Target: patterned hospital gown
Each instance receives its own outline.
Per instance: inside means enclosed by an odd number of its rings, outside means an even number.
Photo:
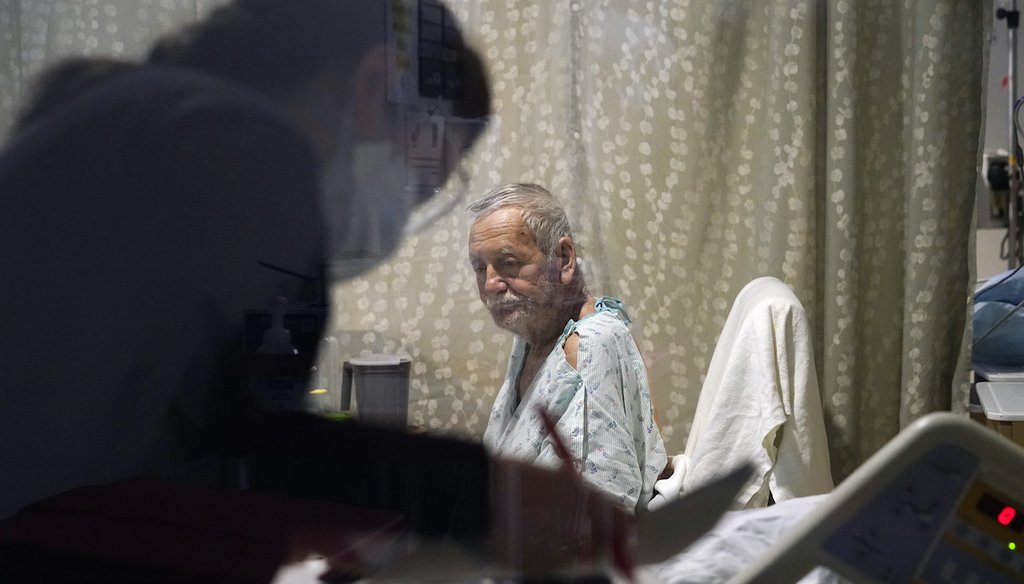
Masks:
[[[526,343],[520,336],[515,338],[506,378],[495,400],[483,442],[493,454],[553,467],[562,464],[537,412],[538,406],[546,409],[556,424],[585,480],[609,494],[626,509],[643,510],[652,497],[654,482],[666,463],[664,443],[654,421],[645,365],[627,326],[630,320],[619,300],[603,296],[597,300],[596,311],[578,321],[570,320],[552,351],[518,404],[515,385],[526,354]],[[564,340],[574,332],[580,335],[576,369],[565,360]]]

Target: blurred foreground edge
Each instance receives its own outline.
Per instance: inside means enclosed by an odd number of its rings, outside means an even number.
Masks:
[[[188,485],[150,479],[130,479],[106,485],[81,487],[36,503],[0,524],[0,582],[54,582],[85,581],[120,582],[241,583],[270,582],[281,565],[310,553],[322,555],[334,566],[348,566],[358,572],[360,563],[387,553],[405,530],[404,518],[398,513],[354,508],[323,502],[219,488]]]

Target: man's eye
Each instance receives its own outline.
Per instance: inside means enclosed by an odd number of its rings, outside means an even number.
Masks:
[[[476,264],[472,266],[472,268],[475,273],[481,273],[485,271],[485,266],[480,264]]]

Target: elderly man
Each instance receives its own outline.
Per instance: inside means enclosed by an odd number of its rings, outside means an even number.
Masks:
[[[469,235],[469,254],[480,296],[498,326],[516,334],[505,382],[497,394],[483,442],[494,453],[547,465],[560,465],[557,442],[546,430],[539,410],[547,411],[565,441],[574,464],[589,482],[608,493],[626,509],[644,510],[652,495],[654,482],[666,463],[664,444],[654,421],[644,362],[627,328],[630,321],[620,301],[609,297],[594,298],[587,289],[566,215],[552,194],[537,184],[512,184],[496,188],[468,208],[475,218]]]

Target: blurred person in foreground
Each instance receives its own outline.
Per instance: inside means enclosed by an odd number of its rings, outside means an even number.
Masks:
[[[586,563],[603,558],[613,541],[622,543],[622,518],[601,496],[559,475],[488,457],[479,445],[330,422],[303,415],[256,423],[242,413],[245,378],[241,336],[244,309],[263,306],[276,297],[298,298],[302,281],[261,266],[260,261],[311,275],[327,260],[361,258],[367,267],[396,248],[406,217],[418,200],[387,190],[392,173],[404,172],[394,108],[380,99],[366,98],[382,69],[384,39],[362,19],[383,18],[384,0],[234,0],[213,11],[206,19],[158,42],[145,63],[92,77],[38,110],[21,125],[0,155],[0,270],[5,276],[0,301],[11,313],[0,336],[0,468],[0,519],[34,501],[84,484],[99,484],[141,474],[162,474],[208,455],[248,456],[267,491],[359,504],[379,493],[378,476],[389,474],[403,494],[378,496],[374,504],[413,514],[412,527],[428,537],[443,537],[488,551],[499,561],[535,573],[579,560],[579,550],[587,549]],[[468,48],[462,53],[465,87],[452,115],[483,119],[489,112],[489,87],[478,56]],[[378,160],[377,183],[361,187],[384,196],[359,200],[353,195],[360,143],[383,140],[392,143],[392,155]],[[547,512],[549,484],[590,512],[566,522]],[[524,529],[548,534],[546,546],[510,545]],[[382,218],[367,250],[360,247],[368,217]]]
[[[11,134],[15,136],[33,125],[40,119],[73,99],[79,94],[117,75],[139,67],[138,63],[108,57],[92,56],[74,56],[65,58],[43,71],[33,80],[29,97],[23,106],[11,130]]]
[[[610,297],[595,297],[589,292],[581,270],[568,218],[555,197],[539,184],[510,184],[497,187],[469,207],[473,220],[469,238],[469,259],[474,271],[481,301],[487,306],[496,325],[516,335],[505,380],[496,397],[483,441],[492,453],[547,466],[562,465],[562,455],[540,416],[543,409],[555,423],[555,429],[565,437],[572,462],[586,481],[605,492],[624,508],[643,512],[653,495],[654,482],[666,464],[664,444],[654,418],[644,361],[628,329],[630,320],[621,301]]]

